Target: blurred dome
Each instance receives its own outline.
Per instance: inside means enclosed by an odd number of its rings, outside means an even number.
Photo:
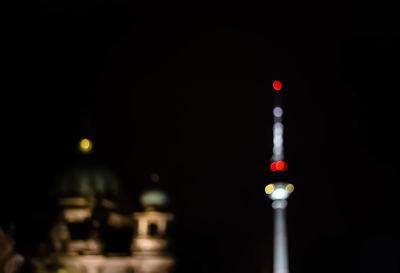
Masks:
[[[115,175],[107,169],[95,167],[78,166],[63,174],[57,182],[54,189],[54,194],[57,196],[82,196],[86,197],[93,196],[114,198],[118,196],[119,190],[119,183]]]
[[[150,189],[148,190],[143,192],[140,197],[140,202],[142,205],[146,210],[153,209],[161,209],[165,207],[168,203],[168,196],[165,192],[160,189]]]

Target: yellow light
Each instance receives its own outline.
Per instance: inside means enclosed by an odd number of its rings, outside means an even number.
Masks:
[[[81,152],[85,153],[89,153],[92,149],[93,148],[92,141],[86,138],[82,139],[81,139],[79,143],[79,148]]]
[[[272,184],[270,184],[266,186],[265,189],[266,194],[268,194],[268,195],[272,193],[274,190],[274,185]]]
[[[292,193],[294,191],[294,187],[293,184],[288,184],[286,187],[286,189],[288,193]]]

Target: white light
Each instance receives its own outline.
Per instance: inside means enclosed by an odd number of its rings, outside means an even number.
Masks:
[[[283,143],[283,137],[281,135],[277,135],[275,136],[274,136],[273,140],[273,144],[277,146],[281,146]]]
[[[279,182],[271,185],[275,186],[273,188],[273,192],[268,196],[273,200],[284,200],[288,198],[293,189],[294,188],[292,184],[288,184],[283,182]]]
[[[273,127],[273,131],[279,133],[277,132],[282,133],[283,133],[283,124],[281,122],[278,122],[274,123]]]
[[[287,201],[285,200],[276,200],[272,202],[272,206],[274,209],[285,208],[287,207]]]
[[[279,122],[278,123],[274,123],[273,128],[274,126],[274,129],[280,128],[283,129],[283,124]]]
[[[279,146],[274,146],[273,149],[273,153],[276,155],[281,155],[283,152],[283,148],[280,144]]]
[[[271,193],[270,198],[273,200],[277,200],[286,199],[288,196],[289,195],[286,189],[282,188],[276,188],[272,194]]]
[[[276,162],[279,161],[283,160],[284,158],[283,159],[283,154],[274,154],[272,157],[272,161]]]
[[[283,131],[281,130],[274,130],[273,133],[274,136],[279,136],[277,135],[282,136],[283,135]]]
[[[273,109],[273,113],[275,117],[281,117],[283,114],[283,109],[280,107],[276,107]]]

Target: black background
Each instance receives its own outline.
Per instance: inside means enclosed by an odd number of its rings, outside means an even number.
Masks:
[[[267,168],[272,148],[272,80],[282,80],[284,96],[285,151],[289,168],[285,178],[295,184],[295,191],[289,202],[288,219],[291,272],[399,272],[398,175],[399,133],[398,122],[399,34],[395,7],[387,4],[302,2],[292,5],[284,2],[257,4],[222,4],[188,1],[184,3],[134,3],[130,1],[43,1],[28,5],[22,5],[5,10],[7,14],[3,36],[4,80],[2,105],[4,174],[1,191],[3,221],[16,223],[16,248],[28,256],[35,242],[44,236],[41,221],[49,188],[58,174],[77,159],[76,142],[82,135],[94,139],[94,158],[114,171],[119,177],[127,199],[138,209],[136,200],[151,171],[158,171],[173,200],[172,210],[176,215],[174,238],[182,272],[272,272],[272,209],[263,189],[273,176]]]

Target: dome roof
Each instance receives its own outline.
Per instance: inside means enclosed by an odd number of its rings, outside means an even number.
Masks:
[[[164,208],[168,203],[168,196],[163,190],[159,189],[150,189],[143,192],[140,197],[140,202],[145,209],[157,209]]]
[[[115,175],[107,169],[83,166],[79,166],[72,169],[62,175],[55,185],[54,193],[58,196],[83,196],[87,197],[91,196],[116,197],[119,192],[119,183]]]

